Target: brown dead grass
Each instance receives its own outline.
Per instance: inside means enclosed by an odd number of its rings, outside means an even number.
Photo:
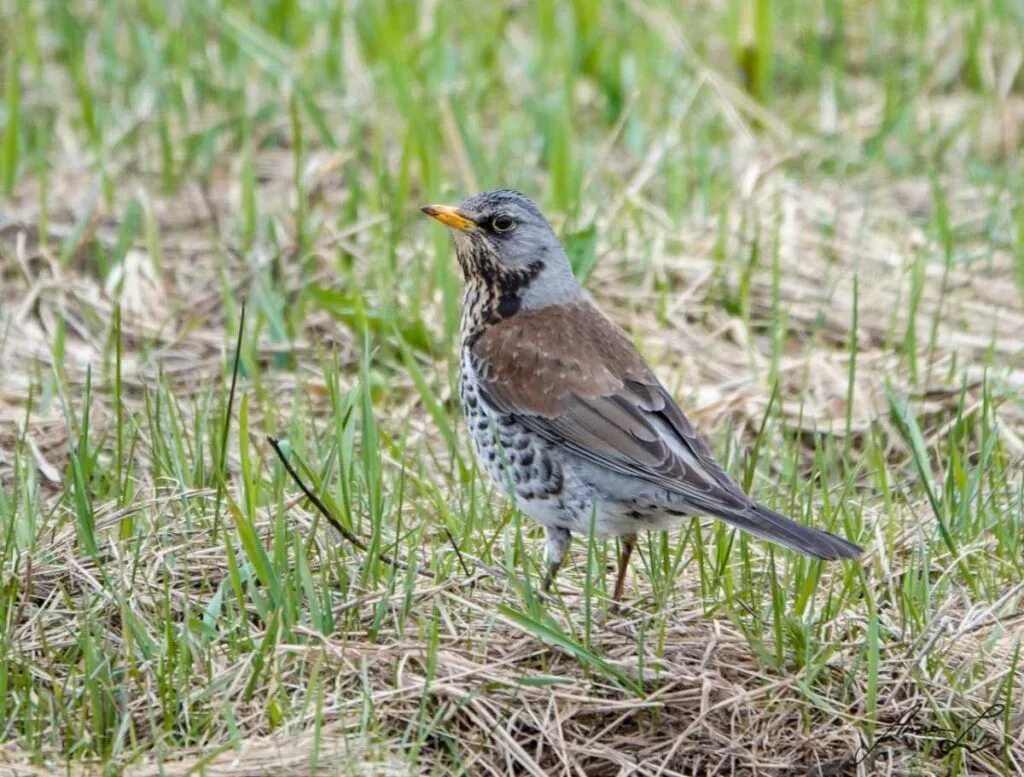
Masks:
[[[494,613],[512,594],[504,581],[480,572],[470,579],[416,582],[417,606],[437,609],[444,627],[430,694],[446,735],[474,757],[467,770],[480,774],[823,774],[940,774],[945,766],[920,761],[921,736],[911,732],[886,744],[882,761],[856,766],[866,709],[833,705],[828,691],[841,688],[864,700],[864,678],[847,671],[861,656],[865,615],[850,612],[830,625],[835,649],[813,687],[822,704],[811,704],[801,675],[766,672],[743,636],[725,620],[703,617],[697,578],[688,570],[678,582],[682,594],[657,619],[668,626],[661,646],[648,645],[642,668],[650,692],[639,702],[586,673],[575,659],[545,645]],[[1007,394],[1024,389],[1024,317],[1009,255],[997,246],[984,269],[942,271],[941,264],[927,264],[918,317],[919,343],[928,344],[936,316],[935,350],[921,349],[923,378],[914,385],[893,350],[892,332],[905,332],[910,266],[918,252],[938,253],[920,227],[932,203],[927,183],[919,180],[806,183],[778,164],[784,157],[770,146],[737,144],[734,170],[744,200],[725,229],[737,248],[754,239],[748,224],[781,222],[779,297],[787,325],[780,379],[785,423],[807,432],[810,457],[815,435],[845,433],[853,277],[859,278],[860,311],[851,434],[886,425],[885,381],[915,396],[930,442],[942,437],[965,379],[972,412],[986,377]],[[716,305],[713,250],[719,227],[714,218],[672,225],[647,196],[641,175],[624,204],[658,226],[604,255],[589,286],[614,317],[628,327],[704,429],[756,427],[766,408],[770,339],[762,330],[772,310],[771,273],[754,273],[750,329]],[[226,682],[217,703],[233,703],[244,738],[235,750],[223,731],[212,731],[207,748],[152,755],[130,770],[136,775],[380,774],[431,773],[433,754],[412,770],[396,736],[414,719],[428,676],[422,635],[382,634],[372,641],[356,630],[275,647],[283,669],[277,681],[301,689],[315,660],[333,677],[316,738],[311,714],[270,732],[256,700],[241,702],[237,664],[217,663],[215,675]],[[12,442],[23,435],[30,446],[47,507],[57,504],[67,476],[68,436],[58,404],[28,412],[28,389],[38,375],[59,369],[79,402],[87,367],[103,365],[114,297],[78,260],[62,269],[52,250],[93,197],[79,175],[57,173],[48,239],[40,243],[31,183],[0,214],[0,483],[13,482]],[[221,225],[237,205],[232,174],[224,169],[205,191],[187,184],[177,195],[148,200],[162,236],[163,271],[145,251],[133,251],[124,265],[124,392],[134,409],[160,372],[182,395],[224,380],[227,342],[216,257],[224,252]],[[897,722],[923,699],[964,719],[991,703],[1022,634],[1021,586],[984,605],[962,598],[945,602],[926,637],[883,653],[878,696],[880,722]],[[133,607],[154,608],[168,578],[176,611],[205,598],[227,573],[224,549],[204,530],[165,525],[176,517],[168,505],[184,496],[171,485],[141,481],[132,508],[161,528],[161,543],[144,547]],[[23,609],[7,623],[24,654],[72,645],[77,614],[69,604],[97,587],[96,577],[76,548],[73,524],[63,519],[33,564]],[[886,515],[881,496],[866,488],[863,511],[873,531],[866,564],[882,589],[894,588],[903,557],[932,532],[924,502],[898,505]],[[319,405],[315,346],[333,345],[345,369],[358,358],[354,336],[321,314],[313,314],[295,341],[298,369],[273,375],[275,395],[288,399],[300,374],[310,388],[313,413]],[[636,573],[629,582],[635,603],[595,628],[592,650],[633,676],[639,672],[636,636],[656,616],[643,607],[646,582]],[[1006,750],[969,756],[972,775],[1024,768],[1021,712],[1013,709],[1009,739],[1003,739],[1002,721],[982,721],[978,741],[1003,741]],[[413,435],[435,440],[437,433],[415,400],[410,382],[398,381],[381,411],[385,424],[414,413]],[[990,205],[986,194],[963,182],[946,181],[960,225],[982,218]],[[1024,462],[1024,416],[1019,402],[1006,401],[996,408],[1003,444]],[[291,161],[270,154],[259,160],[266,202],[285,201]],[[373,262],[362,248],[362,234],[381,219],[368,213],[345,234],[325,235],[318,254],[344,242],[357,262]],[[39,767],[10,742],[0,748],[0,774],[50,774],[59,757]],[[370,589],[335,609],[362,613],[366,629],[380,600],[399,595]],[[983,679],[968,693],[951,693],[940,665],[952,673],[983,667]],[[226,268],[239,296],[250,289],[252,259],[228,255]],[[112,240],[116,225],[101,205],[80,245]],[[320,206],[330,210],[339,194],[329,175],[335,160],[326,155],[313,161],[324,169]],[[94,394],[93,425],[109,429],[114,414],[108,395]],[[128,688],[141,722],[154,694],[143,678]],[[58,319],[68,325],[65,360],[52,365],[52,339]],[[382,741],[362,742],[359,716],[371,705]],[[656,282],[674,288],[664,317],[650,309]],[[582,573],[577,566],[563,577],[563,593],[575,607]],[[195,574],[177,575],[164,564],[172,551],[189,557]],[[642,276],[616,256],[652,256]],[[535,671],[558,681],[543,687],[524,685],[520,678]],[[423,231],[412,231],[405,259],[424,251]],[[100,505],[97,523],[111,527],[124,514]],[[299,502],[290,513],[301,526],[311,525],[309,509]],[[906,452],[891,434],[894,467],[906,465]],[[811,226],[824,220],[834,225],[827,241]],[[310,278],[283,277],[285,287],[298,288]],[[192,491],[190,501],[213,500],[213,492]],[[136,455],[145,460],[153,441],[144,439]],[[330,269],[322,262],[316,276],[330,284]],[[59,677],[61,666],[40,666],[39,671]],[[92,772],[88,764],[67,767],[66,773]],[[275,346],[265,341],[260,356],[271,358]],[[998,368],[985,367],[991,349]]]

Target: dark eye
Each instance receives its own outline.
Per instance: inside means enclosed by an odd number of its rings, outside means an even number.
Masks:
[[[516,223],[510,216],[502,214],[494,217],[492,221],[492,228],[497,232],[508,232],[515,228]]]

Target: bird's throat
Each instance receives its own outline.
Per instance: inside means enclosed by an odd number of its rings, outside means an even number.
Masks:
[[[543,262],[537,261],[521,266],[510,268],[502,267],[490,256],[466,257],[460,254],[459,258],[464,277],[464,289],[462,309],[462,333],[464,338],[472,332],[482,329],[518,314],[523,308],[523,294],[544,268]]]

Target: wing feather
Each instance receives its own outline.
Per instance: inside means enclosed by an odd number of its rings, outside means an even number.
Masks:
[[[856,556],[861,548],[830,533],[804,526],[757,504],[740,489],[714,459],[709,448],[621,330],[589,303],[524,311],[489,327],[473,340],[470,351],[482,399],[497,412],[510,415],[538,435],[603,468],[652,483],[694,509],[719,517],[749,532],[819,558],[832,559]]]
[[[487,329],[474,343],[472,353],[483,399],[498,412],[512,415],[537,434],[567,448],[583,458],[619,473],[637,477],[693,501],[695,505],[712,512],[745,508],[752,503],[715,462],[707,446],[622,332],[589,304],[567,308],[547,308],[522,313]]]

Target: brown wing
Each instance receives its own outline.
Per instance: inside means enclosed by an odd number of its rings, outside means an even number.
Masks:
[[[709,449],[622,332],[587,302],[571,306],[556,306],[520,313],[488,328],[470,346],[483,400],[499,412],[510,414],[539,435],[571,450],[586,460],[659,486],[693,509],[719,517],[746,531],[821,559],[849,558],[861,553],[859,546],[832,534],[797,523],[758,504],[745,495],[713,459]]]
[[[484,398],[497,411],[512,414],[538,434],[571,449],[584,458],[621,473],[641,478],[686,498],[696,506],[714,513],[748,508],[751,502],[715,462],[709,449],[623,333],[588,302],[569,306],[553,306],[518,314],[485,330],[470,347]]]

